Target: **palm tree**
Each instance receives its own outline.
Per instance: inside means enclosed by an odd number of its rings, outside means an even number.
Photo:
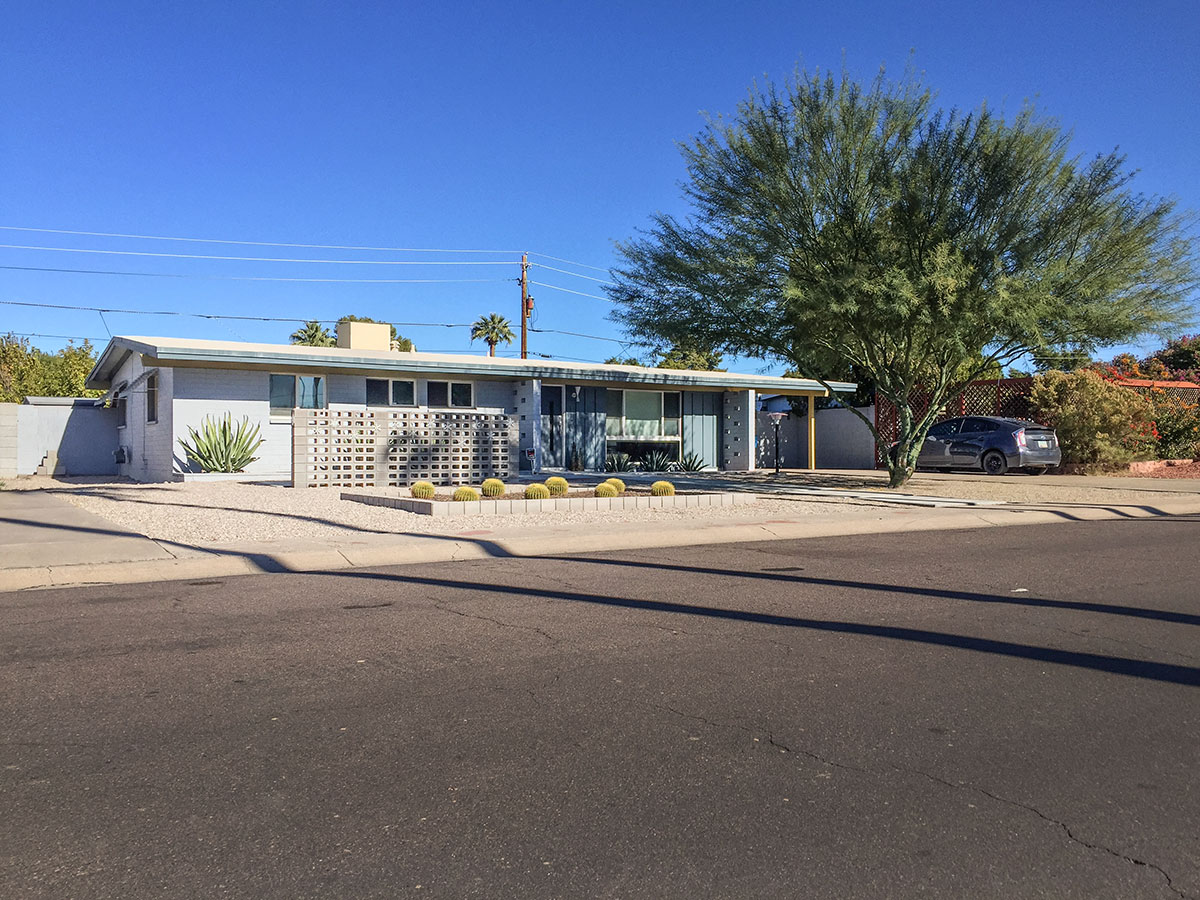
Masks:
[[[336,342],[328,330],[316,320],[310,320],[290,335],[290,340],[292,344],[326,347],[335,346]]]
[[[481,317],[473,324],[470,337],[472,342],[476,339],[481,339],[489,345],[489,356],[494,356],[496,345],[500,343],[511,344],[515,337],[508,319],[495,313],[491,313],[487,316]]]

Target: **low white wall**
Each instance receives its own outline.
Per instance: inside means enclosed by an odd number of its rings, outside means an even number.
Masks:
[[[875,448],[874,439],[868,427],[850,409],[824,409],[816,412],[817,458],[817,467],[831,469],[873,469],[875,465]],[[868,420],[874,421],[874,406],[858,409]]]
[[[48,453],[57,453],[59,463],[68,475],[116,475],[117,469],[113,454],[117,446],[116,410],[93,406],[93,401],[70,398],[48,398],[29,404],[0,404],[0,476],[33,475]]]

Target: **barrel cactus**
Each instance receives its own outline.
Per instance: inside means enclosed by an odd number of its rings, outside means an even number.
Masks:
[[[569,485],[566,479],[558,476],[553,476],[545,480],[545,485],[549,491],[551,496],[557,497],[566,495],[569,489]]]
[[[481,493],[485,496],[491,498],[500,497],[504,495],[506,491],[506,487],[502,481],[496,478],[488,478],[482,482],[481,489]]]
[[[435,495],[435,488],[432,483],[425,481],[418,481],[411,486],[410,490],[412,497],[419,499],[428,500],[432,499]]]
[[[458,488],[453,492],[452,501],[463,502],[479,501],[480,497],[479,493],[471,487],[463,486]]]
[[[551,495],[549,489],[543,484],[530,484],[525,489],[524,495],[526,499],[537,499],[535,500],[549,499]]]
[[[626,483],[619,478],[611,477],[604,482],[614,487],[619,495],[626,491]]]
[[[674,496],[676,492],[674,485],[666,480],[654,482],[651,487],[650,492],[652,496]]]
[[[616,487],[608,482],[604,482],[597,485],[594,492],[596,497],[603,497],[610,498],[618,496],[618,492]]]

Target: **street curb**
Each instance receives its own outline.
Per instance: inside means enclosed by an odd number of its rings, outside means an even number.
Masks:
[[[403,544],[375,547],[356,545],[309,550],[267,552],[249,548],[209,548],[203,555],[168,559],[0,570],[0,592],[93,585],[176,581],[273,573],[298,573],[511,557],[534,557],[671,547],[895,533],[1160,518],[1200,513],[1199,498],[1148,505],[1011,506],[980,508],[891,508],[860,516],[814,516],[806,518],[708,524],[690,527],[594,528],[567,533],[553,528],[483,537],[463,535],[407,535]]]

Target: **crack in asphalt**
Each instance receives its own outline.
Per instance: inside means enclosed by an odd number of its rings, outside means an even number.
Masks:
[[[802,748],[795,748],[777,741],[770,730],[754,728],[734,723],[719,723],[701,716],[687,713],[669,706],[651,703],[649,707],[674,714],[679,717],[701,722],[713,728],[732,728],[753,735],[766,734],[768,744],[779,749],[782,753],[803,756],[830,767],[866,774],[872,774],[868,770],[834,761]]]
[[[1120,852],[1101,844],[1092,843],[1081,838],[1074,833],[1068,824],[1044,813],[1036,807],[998,795],[977,786],[965,783],[955,783],[920,770],[901,767],[894,767],[896,771],[918,775],[936,783],[958,790],[966,790],[978,793],[1000,803],[1033,813],[1041,819],[1062,829],[1070,841],[1091,850],[1102,852],[1139,867],[1145,867],[1157,872],[1164,878],[1167,888],[1180,897],[1189,900],[1190,895],[1176,888],[1169,873],[1158,865]]]
[[[444,612],[456,615],[460,617],[485,621],[501,627],[535,632],[553,643],[562,643],[561,639],[535,626],[519,625],[483,615],[469,613],[437,603],[433,603],[434,608]]]
[[[983,795],[996,802],[1032,813],[1044,821],[1060,828],[1070,841],[1092,851],[1102,852],[1136,866],[1150,869],[1162,876],[1168,889],[1185,900],[1193,900],[1190,895],[1176,887],[1170,874],[1159,865],[1122,853],[1104,845],[1090,842],[1076,835],[1068,824],[1050,816],[1033,806],[998,795],[977,786],[965,783],[955,783],[920,770],[894,766],[894,771],[917,775],[944,786],[957,790],[967,790]],[[770,729],[757,729],[734,723],[721,723],[665,705],[648,704],[653,708],[719,729],[731,728],[751,734],[766,734],[768,744],[779,749],[784,753],[803,756],[827,766],[868,775],[883,776],[882,772],[841,763],[802,748],[793,747],[778,740]]]

